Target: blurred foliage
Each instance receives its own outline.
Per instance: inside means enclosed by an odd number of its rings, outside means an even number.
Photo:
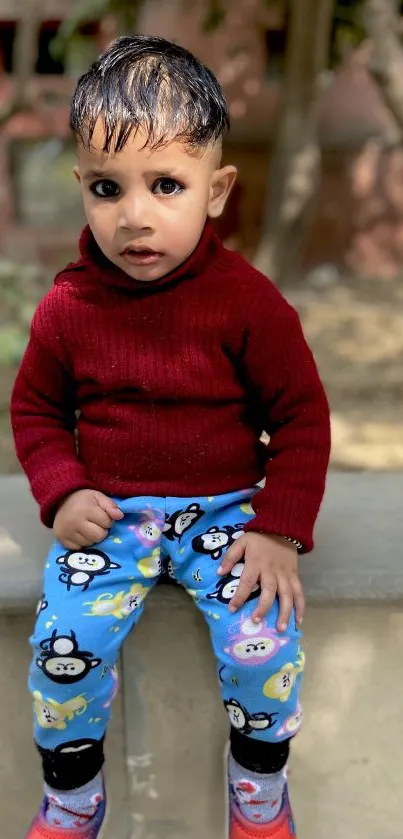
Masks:
[[[118,22],[118,28],[121,33],[134,32],[137,26],[140,13],[147,0],[76,0],[68,17],[61,24],[57,35],[52,44],[52,53],[57,60],[66,55],[67,47],[80,31],[81,27],[108,14],[114,14]],[[365,39],[362,12],[365,0],[335,0],[329,66],[335,68],[356,47]],[[205,0],[205,13],[201,22],[201,30],[209,34],[225,23],[230,5],[229,0]],[[261,4],[266,7],[283,5],[285,9],[285,21],[287,17],[287,9],[294,0],[260,0]]]
[[[223,23],[225,22],[227,15],[227,10],[222,0],[209,0],[205,16],[202,25],[203,31],[207,33],[214,31]]]
[[[346,56],[360,44],[365,39],[366,35],[363,23],[362,14],[364,4],[364,0],[338,0],[335,4],[335,11],[333,21],[332,34],[329,65],[333,67],[341,63]]]
[[[18,363],[25,349],[29,332],[30,323],[37,305],[50,286],[51,278],[43,267],[30,264],[24,264],[0,258],[1,317],[0,322],[0,367]]]

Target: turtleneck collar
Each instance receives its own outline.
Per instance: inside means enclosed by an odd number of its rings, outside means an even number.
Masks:
[[[146,282],[139,281],[132,278],[112,263],[104,256],[96,242],[89,226],[85,227],[81,235],[79,243],[81,258],[73,268],[86,269],[87,276],[91,281],[91,286],[95,282],[101,286],[106,285],[113,288],[125,290],[132,293],[153,293],[168,285],[172,285],[200,274],[222,246],[212,227],[211,223],[207,221],[199,241],[194,251],[183,263],[167,274],[157,280]]]

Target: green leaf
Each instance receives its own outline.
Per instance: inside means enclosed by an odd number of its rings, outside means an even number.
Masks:
[[[0,331],[0,364],[14,364],[20,361],[26,346],[28,338],[28,330],[23,330],[17,326],[11,325],[4,325]]]
[[[204,18],[202,24],[202,30],[206,33],[214,32],[219,26],[223,24],[227,16],[227,11],[220,0],[209,0],[209,7],[207,13]]]
[[[64,55],[68,43],[80,27],[84,24],[99,19],[109,11],[110,4],[110,0],[76,0],[68,16],[64,19],[60,25],[57,33],[50,46],[50,50],[53,58],[57,60],[61,59]]]

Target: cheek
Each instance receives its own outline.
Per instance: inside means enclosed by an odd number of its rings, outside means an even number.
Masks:
[[[96,202],[91,198],[84,198],[83,202],[85,214],[92,231],[97,242],[101,246],[110,241],[114,235],[117,222],[117,205],[112,202]]]
[[[166,203],[166,212],[162,203],[160,220],[162,229],[169,233],[169,238],[175,250],[180,249],[191,253],[198,241],[200,237],[206,221],[208,204],[208,196],[204,194],[201,190],[194,189],[190,189],[179,197],[175,207],[172,202],[168,208],[169,201]]]

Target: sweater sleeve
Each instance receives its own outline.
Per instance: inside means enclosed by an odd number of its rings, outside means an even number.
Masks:
[[[45,302],[39,306],[32,323],[30,338],[14,386],[11,401],[11,420],[17,456],[28,478],[33,495],[40,506],[41,520],[48,527],[52,526],[55,513],[60,502],[72,492],[84,488],[93,488],[92,483],[87,480],[84,468],[77,455],[75,436],[75,398],[73,381],[57,347],[60,339],[50,317],[44,318]]]
[[[328,402],[311,352],[305,340],[297,313],[267,280],[267,294],[259,294],[253,300],[245,342],[245,347],[242,361],[246,378],[253,394],[260,426],[270,437],[267,453],[264,488],[255,495],[252,504],[256,516],[244,529],[297,539],[303,545],[301,552],[309,552],[313,546],[313,529],[324,493],[330,448],[330,427]]]

